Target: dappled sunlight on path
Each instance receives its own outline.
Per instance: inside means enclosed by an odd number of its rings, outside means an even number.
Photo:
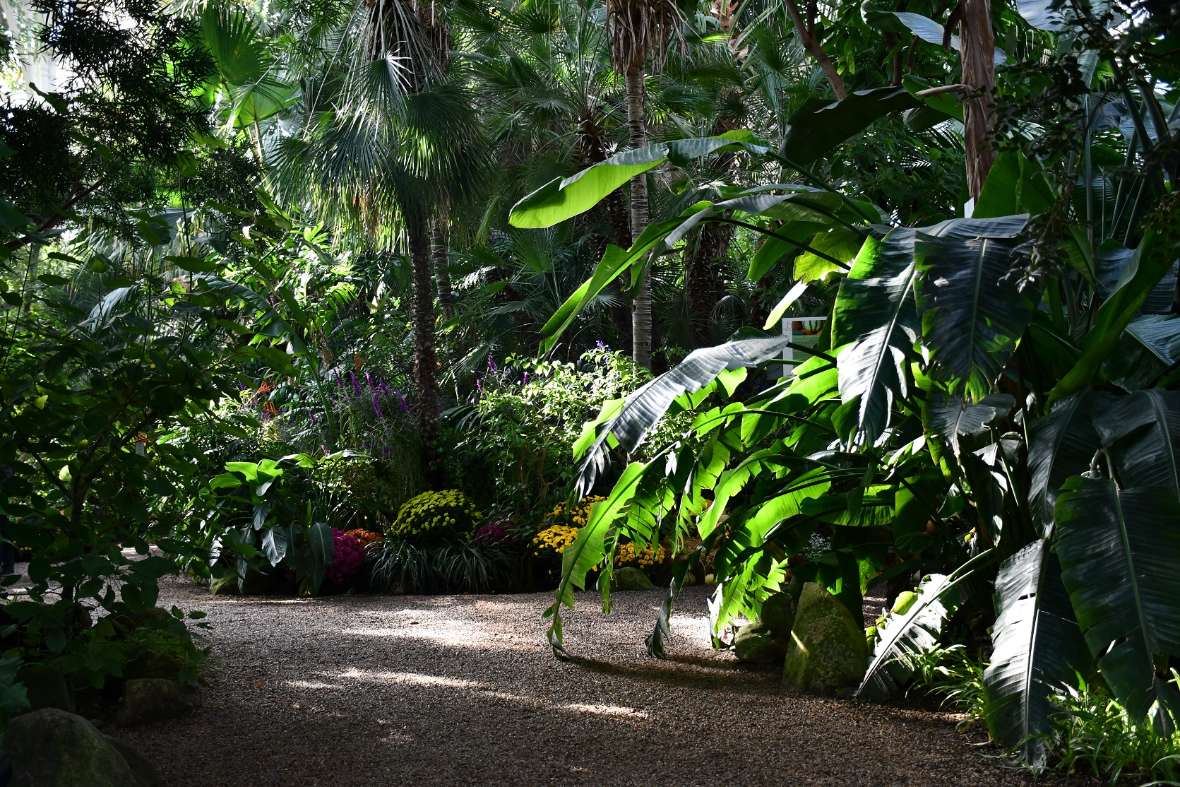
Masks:
[[[649,660],[641,650],[662,596],[656,592],[619,594],[614,615],[603,618],[589,595],[567,621],[567,645],[575,659],[558,662],[547,647],[540,613],[549,596],[437,597],[356,596],[300,601],[206,596],[198,588],[167,583],[162,603],[208,610],[214,653],[204,707],[191,717],[127,735],[158,764],[173,784],[583,783],[587,784],[852,783],[974,784],[1017,783],[1020,778],[985,761],[955,729],[950,715],[786,694],[774,673],[742,670],[730,656],[710,650],[703,590],[689,589],[673,622],[674,639],[668,660]]]

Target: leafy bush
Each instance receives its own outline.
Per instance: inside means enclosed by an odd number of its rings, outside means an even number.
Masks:
[[[451,537],[469,538],[473,534],[481,516],[472,501],[458,489],[425,492],[407,501],[399,510],[396,518],[389,526],[387,532],[391,536],[417,541],[423,541]]]
[[[511,358],[502,367],[489,357],[486,371],[476,379],[476,389],[471,402],[448,412],[445,463],[449,475],[477,500],[496,502],[496,507],[512,512],[523,521],[565,495],[573,479],[572,449],[583,432],[583,424],[596,416],[604,402],[619,398],[648,379],[649,375],[620,353],[601,348],[586,351],[576,363]]]
[[[382,590],[407,593],[485,592],[512,589],[518,585],[519,567],[515,555],[500,545],[451,537],[424,543],[417,539],[389,536],[379,545],[372,572],[372,586]]]
[[[326,579],[338,586],[344,586],[358,574],[364,562],[364,545],[354,536],[334,528],[332,532],[333,544],[333,554],[332,559],[326,570]]]
[[[1067,687],[1052,697],[1056,710],[1052,717],[1052,728],[1045,741],[1048,756],[1055,767],[1071,773],[1086,771],[1112,784],[1131,777],[1156,783],[1175,783],[1180,780],[1180,719],[1162,707],[1157,709],[1158,718],[1154,720],[1139,720],[1099,686],[1082,681],[1078,688]],[[1180,677],[1173,671],[1173,683],[1180,687]]]
[[[381,530],[393,519],[403,504],[420,492],[425,483],[416,449],[409,454],[400,455],[395,459],[379,459],[347,451],[326,457],[317,462],[312,474],[319,495],[325,497],[327,517],[333,526],[345,529]]]

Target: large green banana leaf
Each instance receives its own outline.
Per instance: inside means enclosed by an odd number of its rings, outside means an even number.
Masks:
[[[1167,658],[1180,656],[1180,572],[1180,501],[1168,487],[1119,487],[1113,480],[1078,476],[1067,480],[1056,500],[1055,548],[1061,563],[1063,580],[1085,639],[1111,692],[1126,708],[1133,718],[1144,719],[1156,702],[1175,711],[1180,710],[1180,698],[1165,669]]]
[[[1050,730],[1051,694],[1062,683],[1072,681],[1076,670],[1083,670],[1088,661],[1085,645],[1061,580],[1060,568],[1047,540],[1041,539],[1030,544],[1006,560],[1000,568],[995,587],[998,616],[992,632],[993,650],[984,678],[988,700],[987,725],[993,739],[1016,749],[1024,762],[1035,768],[1044,767],[1046,755],[1041,736]]]

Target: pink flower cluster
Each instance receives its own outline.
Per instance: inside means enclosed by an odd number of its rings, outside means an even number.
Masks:
[[[364,547],[357,538],[333,527],[333,536],[334,554],[333,559],[326,572],[327,579],[334,584],[342,585],[348,583],[359,571],[364,559]]]

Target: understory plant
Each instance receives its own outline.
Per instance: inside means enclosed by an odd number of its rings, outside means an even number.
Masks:
[[[789,377],[777,380],[766,372],[790,340],[757,332],[691,354],[678,366],[600,413],[593,438],[580,444],[579,493],[595,489],[613,450],[632,455],[667,412],[692,413],[683,435],[625,466],[564,555],[563,577],[548,616],[553,647],[563,653],[562,608],[625,543],[652,546],[665,537],[697,536],[702,546],[682,555],[647,647],[662,654],[672,599],[702,551],[715,552],[717,590],[710,607],[715,636],[735,617],[756,618],[765,599],[791,582],[817,581],[859,617],[868,585],[898,579],[918,590],[912,606],[884,620],[856,696],[869,700],[898,696],[914,681],[916,655],[956,641],[989,643],[983,705],[990,735],[1034,769],[1047,765],[1046,736],[1056,729],[1054,696],[1061,685],[1101,687],[1133,720],[1171,736],[1180,693],[1169,675],[1180,659],[1180,463],[1180,291],[1177,287],[1180,210],[1173,188],[1176,176],[1162,129],[1169,110],[1129,51],[1141,40],[1104,17],[1037,36],[1056,49],[1066,81],[1033,80],[1010,88],[1028,101],[1067,84],[1049,129],[1013,124],[969,216],[906,227],[873,203],[833,188],[804,161],[744,132],[655,144],[608,159],[575,177],[555,180],[517,203],[512,218],[519,226],[542,227],[584,211],[635,175],[717,153],[746,156],[768,170],[801,179],[749,188],[723,187],[647,230],[627,249],[609,248],[594,278],[574,294],[547,325],[551,344],[603,285],[628,272],[634,281],[656,251],[677,248],[692,228],[711,221],[738,222],[767,236],[751,264],[751,279],[789,262],[794,284],[764,324],[767,330],[810,287],[836,285],[824,331]],[[795,114],[791,128],[842,140],[884,114],[908,108],[954,115],[955,108],[903,87],[863,91],[829,107]],[[826,547],[816,559],[798,560],[818,533]],[[611,573],[603,570],[596,582],[609,611]],[[1083,146],[1049,145],[1071,135]]]

